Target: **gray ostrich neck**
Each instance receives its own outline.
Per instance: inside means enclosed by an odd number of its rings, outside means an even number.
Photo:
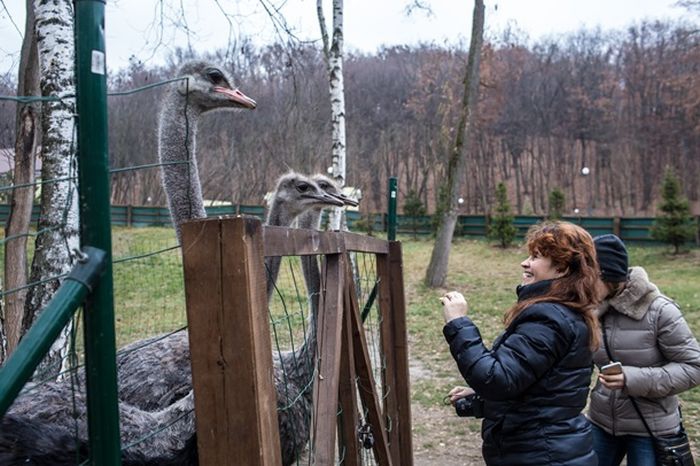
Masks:
[[[288,203],[274,197],[267,215],[266,225],[275,226],[289,227],[293,222],[295,218],[299,215],[299,211],[291,211]],[[278,276],[281,263],[281,257],[273,256],[265,259],[267,275],[267,295],[269,300],[272,295],[276,281]]]
[[[168,103],[164,109],[160,121],[159,146],[160,162],[164,164],[162,168],[163,180],[171,216],[179,238],[180,238],[180,224],[186,220],[206,217],[196,159],[196,133],[200,112],[187,103],[185,97],[174,91],[170,93]]]
[[[301,212],[291,209],[290,203],[276,198],[274,198],[271,204],[267,217],[267,225],[289,227]]]
[[[296,372],[297,380],[304,382],[312,380],[316,361],[317,335],[317,321],[319,309],[319,301],[321,290],[321,278],[317,256],[301,256],[301,265],[306,284],[309,299],[310,313],[307,335],[302,345],[292,354],[288,356],[290,364],[286,364],[287,368]],[[299,216],[298,223],[299,228],[310,229],[319,229],[322,209],[312,209]],[[308,398],[312,397],[311,383],[304,394]]]
[[[320,287],[321,281],[317,257],[315,256],[302,256],[301,261],[302,269],[306,282],[307,290],[312,311],[316,311],[318,307],[318,302],[320,291]],[[298,227],[304,229],[320,230],[322,214],[322,209],[312,209],[299,216],[298,221]]]

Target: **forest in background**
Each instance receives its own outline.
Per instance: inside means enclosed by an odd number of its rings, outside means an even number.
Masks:
[[[481,84],[476,125],[466,157],[462,213],[475,215],[492,211],[497,183],[505,181],[514,210],[520,214],[546,214],[549,194],[556,187],[565,193],[567,214],[578,208],[582,214],[637,216],[654,215],[665,167],[674,167],[695,214],[700,214],[700,31],[688,24],[647,22],[616,32],[589,30],[532,43],[510,31],[486,41],[482,51]],[[312,44],[253,46],[250,41],[239,46],[237,55],[225,57],[222,51],[201,57],[179,50],[165,66],[150,66],[134,59],[128,68],[110,72],[109,92],[125,91],[173,78],[180,63],[190,58],[204,58],[230,70],[241,90],[259,103],[254,112],[208,114],[200,123],[197,144],[205,199],[247,204],[261,204],[264,193],[271,190],[278,176],[290,169],[323,173],[330,164],[331,145],[328,94],[323,56]],[[398,176],[402,199],[413,190],[432,213],[453,139],[468,52],[462,47],[446,48],[432,43],[414,47],[388,47],[374,54],[347,53],[345,61],[348,184],[363,190],[362,211],[384,211],[388,176]],[[124,168],[157,163],[158,104],[165,86],[109,98],[111,167]],[[157,167],[114,173],[112,180],[112,200],[115,204],[166,205]],[[13,147],[15,110],[13,102],[0,101],[0,148]],[[16,83],[9,77],[0,82],[0,95],[15,95]],[[590,170],[588,177],[582,174],[583,166]]]

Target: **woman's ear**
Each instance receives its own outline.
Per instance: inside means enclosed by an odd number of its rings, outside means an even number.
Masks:
[[[563,269],[557,269],[557,274],[558,274],[556,278],[561,278],[569,274],[570,270],[569,267],[567,267]]]

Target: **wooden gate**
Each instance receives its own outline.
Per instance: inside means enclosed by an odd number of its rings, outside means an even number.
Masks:
[[[207,466],[244,465],[277,465],[281,462],[265,274],[264,257],[323,255],[325,286],[321,294],[317,330],[319,359],[313,389],[313,422],[311,427],[310,462],[319,465],[336,464],[337,431],[355,433],[359,424],[358,411],[362,408],[374,437],[373,458],[378,465],[413,465],[411,430],[410,391],[401,244],[350,233],[329,232],[262,226],[258,218],[239,216],[231,218],[215,218],[187,222],[182,229],[182,245],[200,465]],[[355,290],[349,252],[376,254],[379,311],[382,317],[379,332],[384,361],[381,377],[381,399],[377,395],[372,365]],[[362,465],[359,435],[343,435],[344,451],[341,462],[346,465]]]

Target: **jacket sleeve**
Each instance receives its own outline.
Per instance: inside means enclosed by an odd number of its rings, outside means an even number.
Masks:
[[[624,368],[627,393],[632,396],[658,398],[680,393],[700,384],[700,347],[683,317],[679,308],[671,301],[663,299],[657,322],[657,343],[662,354],[668,362],[661,367],[638,367],[628,366]]]
[[[573,328],[563,319],[556,319],[555,314],[561,312],[555,306],[539,303],[524,310],[517,325],[494,350],[487,349],[483,343],[479,330],[468,317],[458,318],[445,325],[443,332],[453,356],[464,379],[482,398],[498,401],[516,398],[550,369],[567,351],[574,336]]]

